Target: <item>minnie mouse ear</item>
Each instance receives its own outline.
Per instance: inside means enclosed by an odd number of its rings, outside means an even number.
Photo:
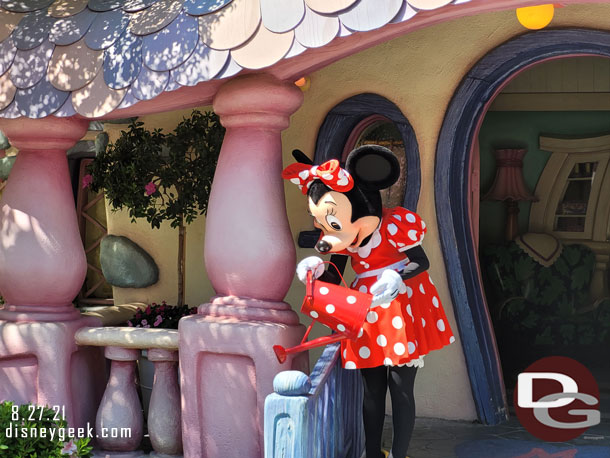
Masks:
[[[400,164],[394,154],[387,148],[377,145],[364,145],[350,152],[346,160],[346,168],[350,174],[354,177],[359,186],[371,190],[379,190],[387,188],[396,182],[400,174]]]
[[[300,150],[298,149],[294,149],[292,153],[293,156],[298,163],[306,164],[309,165],[313,165],[313,161],[304,153]]]

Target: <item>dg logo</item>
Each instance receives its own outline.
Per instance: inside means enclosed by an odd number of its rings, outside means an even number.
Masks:
[[[599,388],[591,372],[582,364],[571,358],[556,356],[541,359],[532,364],[523,372],[519,374],[517,384],[514,391],[514,403],[517,416],[520,422],[531,434],[540,439],[552,442],[562,442],[571,440],[581,435],[590,427],[600,423],[599,399]]]

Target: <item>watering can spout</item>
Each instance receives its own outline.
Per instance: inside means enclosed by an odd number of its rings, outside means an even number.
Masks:
[[[285,348],[279,345],[275,345],[274,344],[273,349],[280,364],[284,363],[287,357],[287,353]]]

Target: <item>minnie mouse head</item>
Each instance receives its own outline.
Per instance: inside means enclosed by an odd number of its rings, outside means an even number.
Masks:
[[[366,145],[355,149],[349,153],[345,164],[345,168],[341,168],[337,160],[331,160],[317,166],[301,151],[295,149],[292,154],[298,162],[286,168],[283,172],[283,177],[298,185],[309,198],[309,212],[314,219],[314,226],[322,230],[323,235],[314,248],[321,253],[336,253],[348,248],[356,248],[366,243],[380,223],[382,211],[381,189],[386,189],[396,182],[400,174],[400,166],[398,160],[389,149],[376,145]]]

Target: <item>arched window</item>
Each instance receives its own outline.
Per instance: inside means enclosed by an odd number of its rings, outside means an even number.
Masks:
[[[375,114],[363,119],[353,130],[345,145],[342,156],[342,162],[345,162],[347,156],[353,149],[363,145],[372,144],[383,146],[391,150],[395,154],[400,164],[401,170],[400,175],[396,183],[389,188],[381,191],[383,206],[390,208],[403,205],[404,201],[406,185],[406,175],[407,165],[404,142],[400,132],[394,123],[389,119],[384,116]]]
[[[382,192],[384,206],[389,207],[401,206],[416,211],[421,182],[420,171],[419,150],[413,129],[406,118],[394,103],[377,94],[365,93],[348,98],[337,105],[328,113],[319,131],[314,159],[315,163],[319,164],[331,159],[339,159],[343,164],[349,152],[356,147],[366,144],[379,144],[392,150],[398,158],[401,165],[401,174],[396,184]],[[318,239],[319,231],[302,231],[299,237],[299,246],[312,248]]]
[[[344,161],[346,156],[353,148],[365,144],[379,144],[387,147],[395,153],[401,164],[401,175],[397,183],[383,194],[385,206],[401,206],[416,211],[420,188],[420,166],[418,145],[412,127],[400,110],[394,103],[377,94],[365,93],[348,98],[337,105],[329,112],[319,132],[314,160],[317,164],[335,158]]]

